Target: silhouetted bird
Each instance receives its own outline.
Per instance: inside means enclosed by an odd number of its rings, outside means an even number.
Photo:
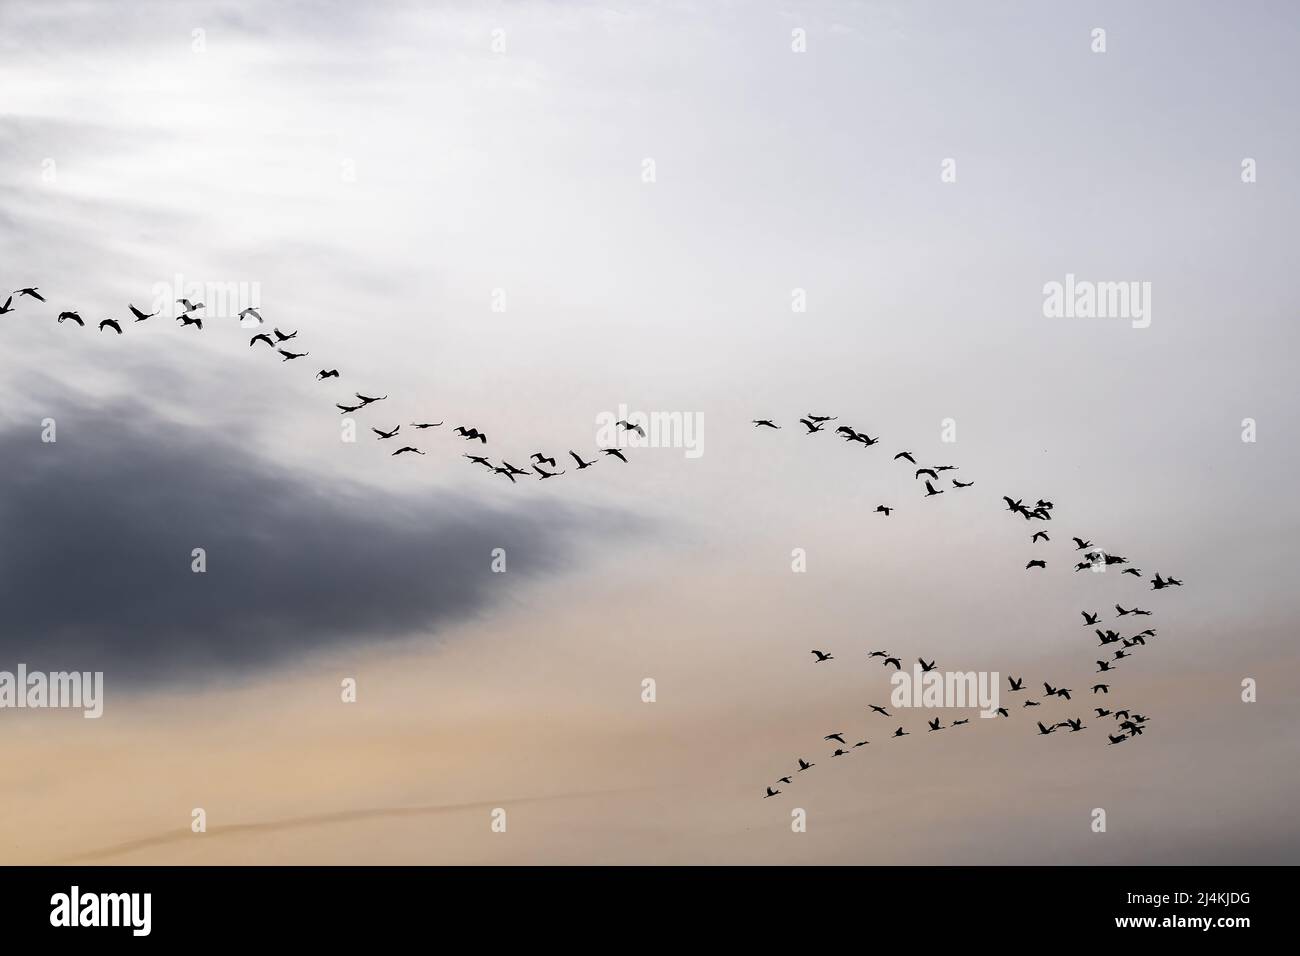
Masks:
[[[1040,538],[1045,541],[1051,541],[1046,531],[1041,531],[1034,534],[1031,539],[1031,543],[1036,543]]]
[[[255,308],[249,307],[244,309],[238,314],[238,317],[241,321],[251,315],[260,324],[264,322],[263,318]]]
[[[541,453],[533,453],[531,458],[537,465],[545,464],[554,469],[557,465],[556,460]]]
[[[771,787],[767,787],[766,792],[764,798],[772,797],[780,794],[782,792],[779,790],[775,790]]]
[[[395,456],[409,452],[423,455],[426,454],[414,447],[410,446],[405,446],[392,453]]]
[[[940,718],[935,718],[929,721],[929,731],[931,732],[943,729]]]
[[[1010,687],[1010,691],[1014,692],[1023,690],[1023,678],[1018,679],[1008,675],[1008,679]]]
[[[574,460],[579,470],[584,470],[596,463],[594,460],[589,462],[584,461],[577,453],[571,450],[570,455]]]
[[[339,372],[336,368],[331,370],[321,370],[316,377],[318,381],[330,378],[339,378]]]
[[[157,312],[146,314],[136,308],[133,304],[129,304],[129,309],[135,317],[137,322],[146,320],[158,314]]]
[[[1040,720],[1037,724],[1041,735],[1046,735],[1052,733],[1056,728],[1055,726],[1049,727],[1045,726]]]
[[[297,337],[298,331],[286,334],[277,328],[273,328],[273,333],[276,339],[277,343],[282,343]]]
[[[889,717],[891,716],[884,707],[879,706],[875,705],[868,705],[871,710],[884,716]]]
[[[1100,693],[1109,694],[1109,684],[1096,684],[1092,686],[1092,692],[1095,694]]]
[[[816,658],[815,662],[821,662],[835,659],[832,654],[822,652],[818,650],[812,650],[811,652]]]
[[[882,505],[878,505],[875,510],[876,513],[883,513],[888,517],[894,508]]]
[[[811,434],[820,431],[824,429],[824,424],[820,422],[815,423],[806,419],[799,419],[800,423],[804,424],[807,430],[806,434]]]
[[[100,331],[103,331],[106,327],[114,330],[117,334],[122,335],[122,329],[116,320],[112,319],[105,319],[100,322],[98,327]]]
[[[471,461],[485,466],[490,470],[494,470],[494,467],[487,458],[478,456],[467,455],[463,455],[463,457]]]
[[[282,362],[285,362],[307,356],[311,353],[295,353],[282,349],[278,349],[279,353],[283,356]]]
[[[927,475],[932,479],[937,480],[938,478],[936,471],[930,468],[918,468],[915,472],[914,479],[918,479],[923,475]]]
[[[897,729],[892,736],[896,738],[899,737],[909,735],[908,733],[904,731],[900,725]]]
[[[12,307],[12,294],[6,298],[4,304],[0,308],[0,316],[16,310]]]
[[[539,476],[539,480],[544,480],[548,478],[552,478],[564,474],[564,470],[550,472],[543,470],[540,466],[534,465],[533,470],[537,472]]]
[[[635,431],[643,438],[647,436],[642,426],[631,423],[625,420],[621,420],[615,423],[615,424],[622,427],[624,431]]]
[[[400,431],[400,425],[394,427],[391,431],[386,432],[378,428],[372,427],[372,431],[376,433],[379,436],[380,440],[388,439],[394,437]]]
[[[1093,546],[1091,541],[1086,541],[1078,537],[1074,537],[1073,540],[1077,545],[1076,550],[1084,550]]]
[[[1081,613],[1085,620],[1085,626],[1095,625],[1099,619],[1099,613],[1091,613],[1084,611]]]
[[[24,288],[19,290],[15,290],[13,294],[20,296],[30,297],[42,302],[46,301],[43,296],[40,295],[36,287],[32,287],[28,288]]]
[[[842,744],[846,743],[841,732],[837,732],[824,736],[823,740],[828,741],[835,740]]]
[[[184,312],[187,313],[195,311],[204,307],[203,303],[194,304],[187,299],[184,298],[176,300],[176,303],[184,306]]]
[[[906,460],[914,465],[916,464],[915,459],[912,453],[908,451],[904,451],[895,455],[893,460],[897,460],[902,459]]]
[[[805,761],[801,758],[797,758],[799,766],[798,768],[798,772],[802,772],[816,765],[814,763]]]
[[[935,489],[930,480],[925,481],[926,490],[926,497],[938,495],[945,492],[941,490]]]
[[[375,397],[366,396],[359,393],[355,393],[355,397],[362,402],[363,406],[387,399],[388,395]]]
[[[921,666],[924,673],[927,673],[935,669],[936,665],[934,661],[928,662],[930,663],[925,662],[923,658],[918,658],[918,662]]]
[[[340,409],[342,414],[348,414],[357,411],[364,406],[360,405],[351,406],[340,404],[336,404],[336,407]]]
[[[259,333],[250,338],[250,347],[261,341],[274,348],[275,344],[269,336],[264,333]]]
[[[203,321],[202,317],[192,316],[188,313],[186,313],[176,317],[177,321],[181,322],[183,328],[192,325],[202,331]]]
[[[445,423],[440,421],[436,423],[410,423],[412,427],[421,430],[427,429],[429,428],[442,426]]]
[[[1045,569],[1046,565],[1045,560],[1039,559],[1035,559],[1028,562],[1026,566],[1026,570],[1036,567]]]
[[[84,327],[84,322],[78,313],[74,311],[66,311],[60,313],[57,319],[57,323],[61,324],[66,320],[70,320],[74,322],[79,326]]]
[[[609,449],[601,449],[602,453],[606,455],[614,456],[624,463],[627,463],[627,459],[621,450],[614,448]]]
[[[955,488],[964,488],[972,486],[975,482],[960,482],[955,479],[951,482]]]
[[[778,429],[781,427],[768,420],[753,420],[752,424],[756,427],[761,427],[759,426],[768,427],[774,429]]]
[[[892,663],[897,670],[901,670],[901,662],[898,658],[892,657],[888,657],[883,662],[883,666],[887,667]]]

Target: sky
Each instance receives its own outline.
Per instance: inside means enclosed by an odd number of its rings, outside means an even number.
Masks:
[[[8,0],[0,9],[0,288],[41,287],[0,320],[0,668],[103,670],[105,713],[2,709],[0,859],[16,863],[1295,863],[1298,853],[1296,594],[1285,574],[1298,533],[1293,232],[1300,205],[1300,136],[1293,119],[1300,16],[1290,4],[1106,3],[135,3]],[[1084,699],[1042,707],[1055,719],[1091,712],[1093,643],[1079,610],[1147,606],[1159,634],[1114,677],[1114,697],[1153,718],[1143,737],[1106,747],[1103,724],[1041,739],[1026,715],[971,724],[897,741],[866,708],[891,692],[872,650],[1085,689]],[[1149,283],[1145,318],[1046,315],[1044,286],[1068,280]],[[1157,593],[1116,574],[1072,574],[1075,533],[1186,583]],[[631,414],[678,416],[692,437],[599,457],[604,423]],[[571,466],[559,480],[509,482],[461,458],[466,451],[521,464],[540,450]],[[308,358],[282,363],[234,315],[252,304]],[[1001,495],[1054,501],[1050,543],[1029,543],[1031,525],[1005,510]],[[976,483],[927,500],[898,450]],[[808,413],[833,415],[881,441],[865,450],[797,424]],[[368,428],[399,424],[426,455],[393,457]],[[358,414],[355,443],[334,405],[358,393],[390,397]],[[208,302],[202,331],[172,321],[180,296]],[[802,756],[819,764],[773,799],[761,795]],[[872,743],[840,760],[821,737],[838,729]],[[448,434],[454,424],[480,427],[486,446]],[[128,302],[159,316],[129,323]],[[76,308],[87,328],[54,322]],[[569,449],[598,464],[578,473]]]

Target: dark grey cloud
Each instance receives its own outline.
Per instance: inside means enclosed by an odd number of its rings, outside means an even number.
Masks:
[[[571,506],[523,488],[495,487],[500,504],[438,489],[407,495],[286,470],[213,433],[160,419],[139,407],[125,405],[101,410],[82,408],[58,416],[58,442],[44,445],[36,422],[0,431],[0,608],[0,668],[24,661],[30,668],[100,670],[120,684],[220,676],[286,661],[307,653],[434,633],[443,625],[485,612],[501,600],[515,599],[529,580],[566,571],[599,539],[640,526],[629,514]],[[490,572],[491,551],[504,547],[509,567],[505,575]],[[192,549],[206,549],[207,573],[191,571]]]

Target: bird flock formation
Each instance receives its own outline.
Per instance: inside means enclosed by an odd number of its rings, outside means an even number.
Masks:
[[[1119,664],[1156,637],[1157,629],[1149,627],[1125,637],[1112,627],[1101,628],[1101,611],[1082,611],[1083,626],[1094,629],[1103,650],[1094,674],[1113,674]],[[1128,707],[1101,707],[1093,707],[1094,720],[1114,719],[1107,731],[1108,745],[1116,745],[1142,735],[1149,717]],[[1120,574],[1142,580],[1143,572],[1122,556],[1110,554],[1086,538],[1073,537],[1074,553],[1082,557],[1073,570],[1102,572],[1111,566],[1125,566]],[[1009,694],[1026,694],[1017,710],[1042,707],[1051,700],[1073,702],[1073,689],[1044,681],[1041,699],[1029,699],[1024,677],[1007,676]],[[892,457],[916,467],[913,481],[926,477],[924,499],[941,494],[950,489],[935,487],[940,475],[959,469],[953,465],[918,466],[912,452],[902,450]],[[1055,504],[1039,497],[1031,507],[1022,499],[1002,496],[1009,512],[1029,521],[1051,522]],[[1036,736],[1048,736],[1059,731],[1074,733],[1089,729],[1084,717],[1075,715],[1036,721]],[[823,735],[822,741],[837,744],[828,756],[837,759],[871,743],[868,732],[849,746],[845,730]],[[790,786],[797,775],[812,769],[817,763],[797,756],[795,769],[765,787],[764,799],[781,795],[781,785]],[[806,437],[826,433],[827,424],[838,417],[810,414],[800,420]],[[847,443],[857,443],[869,448],[881,441],[846,425],[833,429]],[[884,650],[871,650],[866,656],[867,661],[880,660],[882,667],[902,670],[902,659]],[[1115,603],[1115,619],[1151,617],[1151,610]],[[927,734],[969,725],[970,719],[958,719],[945,726],[941,717],[927,718]],[[1181,580],[1156,573],[1149,583],[1152,591],[1183,586]],[[1112,687],[1109,676],[1090,684],[1091,696],[1104,695],[1107,701]],[[813,663],[820,664],[837,660],[832,651],[812,649]],[[1030,539],[1031,546],[1052,542],[1049,530],[1035,530]],[[868,704],[867,715],[895,719],[883,705]],[[753,419],[752,427],[778,430],[782,427],[770,419]],[[1031,558],[1024,569],[1047,569],[1047,559]],[[900,724],[886,739],[899,739],[913,734]],[[923,674],[935,670],[938,662],[917,658]],[[880,503],[874,511],[889,517],[897,507]],[[970,488],[974,483],[951,479],[953,489]],[[1011,710],[1007,707],[997,707],[997,718],[1010,718]]]
[[[496,463],[484,454],[462,454],[471,463],[485,468],[489,474],[505,476],[513,485],[522,477],[535,477],[539,481],[561,476],[569,470],[583,471],[598,463],[599,459],[586,460],[577,451],[569,450],[573,465],[559,469],[556,457],[536,451],[528,459],[528,467],[518,467],[503,459]],[[264,345],[280,355],[282,363],[307,357],[312,353],[295,351],[289,344],[298,338],[298,331],[286,332],[274,327],[268,332],[258,332],[250,338],[249,348]],[[194,327],[198,332],[203,330],[205,303],[182,298],[175,301],[181,310],[173,319],[181,324],[181,328]],[[387,395],[370,395],[354,392],[354,398],[335,405],[344,416],[355,413],[388,399]],[[0,311],[0,316],[17,311],[13,298],[28,298],[41,303],[47,302],[38,287],[26,287],[10,293]],[[488,436],[477,427],[461,425],[451,430],[463,440],[487,446]],[[401,423],[390,427],[371,427],[377,441],[388,441],[411,432],[403,432]],[[418,446],[404,443],[404,437],[389,457],[427,454]],[[55,320],[61,325],[68,322],[84,328],[86,323],[77,311],[62,311]],[[119,335],[125,334],[120,320],[109,317],[98,322],[99,332],[110,330]],[[238,319],[264,325],[264,320],[258,308],[248,307],[238,313]],[[128,302],[128,309],[135,323],[145,322],[157,316],[160,310],[146,313]],[[596,448],[598,454],[628,463],[626,448]],[[637,423],[621,420],[614,425],[623,432],[634,432],[644,439],[645,429]],[[338,368],[322,368],[314,376],[319,383],[340,378],[341,374]],[[443,426],[445,421],[410,422],[406,427],[417,432]]]

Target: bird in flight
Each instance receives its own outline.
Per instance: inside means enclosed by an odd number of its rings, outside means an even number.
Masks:
[[[378,435],[380,440],[388,439],[394,437],[400,431],[400,424],[387,433],[379,428],[372,427],[372,431]]]
[[[238,315],[238,319],[243,320],[251,315],[260,325],[264,321],[257,309],[250,307],[243,309]]]
[[[283,356],[282,362],[285,362],[307,356],[311,353],[306,352],[302,353],[295,353],[282,349],[278,349],[279,353]]]
[[[894,509],[891,507],[882,505],[878,505],[875,509],[875,512],[879,513],[883,513],[885,516],[889,516]]]
[[[1045,560],[1039,559],[1035,559],[1028,562],[1026,566],[1026,570],[1037,567],[1045,569],[1046,565]]]
[[[78,313],[74,311],[66,311],[60,313],[57,319],[57,323],[61,324],[66,320],[74,321],[79,326],[84,327],[84,322]]]
[[[769,786],[766,788],[765,799],[771,797],[781,794],[782,791],[776,790]]]
[[[901,671],[901,660],[895,657],[887,657],[883,662],[883,666],[887,667],[892,663],[896,669]]]
[[[1099,613],[1091,613],[1084,611],[1081,612],[1085,620],[1085,626],[1091,626],[1096,624],[1099,619]]]
[[[815,662],[823,662],[829,660],[834,660],[834,655],[813,649],[811,652],[816,658]]]
[[[1093,685],[1091,689],[1094,694],[1100,693],[1109,694],[1109,685],[1104,683],[1103,683]]]
[[[798,772],[802,772],[816,765],[814,763],[805,761],[801,758],[797,758],[798,762]]]
[[[98,327],[101,332],[107,327],[112,329],[120,335],[122,334],[122,329],[118,322],[114,319],[109,318],[101,321]]]
[[[249,345],[251,347],[260,341],[273,348],[276,346],[274,342],[266,333],[260,333],[251,337]]]
[[[1043,531],[1039,531],[1034,534],[1031,539],[1031,543],[1035,543],[1040,539],[1051,542],[1047,532]]]
[[[918,468],[915,473],[914,479],[920,478],[923,475],[927,475],[930,479],[938,480],[937,472],[933,469],[929,468]]]
[[[595,460],[588,462],[584,461],[579,454],[571,450],[570,454],[576,463],[579,470],[584,470],[589,467],[593,466],[596,462]]]
[[[2,307],[0,305],[0,315],[15,311],[11,304],[12,302],[12,295],[9,295]]]
[[[1054,724],[1052,727],[1046,727],[1040,720],[1037,724],[1041,735],[1046,735],[1052,733],[1056,728]]]
[[[846,743],[843,737],[843,732],[837,732],[824,736],[823,740],[828,741],[834,740],[842,744]]]
[[[1073,540],[1076,544],[1076,550],[1084,550],[1093,547],[1092,542],[1090,541],[1086,541],[1078,537],[1073,537]]]
[[[463,457],[471,461],[485,466],[490,470],[495,470],[494,467],[487,458],[479,456],[463,455]]]
[[[359,410],[363,406],[359,405],[352,405],[352,406],[341,404],[336,404],[336,407],[340,409],[342,414],[348,414]]]
[[[1061,727],[1069,727],[1071,732],[1077,732],[1083,729],[1086,729],[1082,722],[1082,718],[1068,719],[1056,726]]]
[[[316,377],[318,381],[330,378],[339,378],[339,371],[336,369],[326,370],[322,369],[317,375]]]
[[[296,338],[298,334],[298,330],[287,334],[277,328],[273,328],[273,333],[278,344]]]
[[[906,460],[914,465],[917,464],[913,455],[910,451],[904,451],[895,455],[893,460],[905,459]]]
[[[517,483],[513,473],[509,467],[496,467],[493,469],[494,473],[503,475],[509,479],[513,484]]]
[[[135,317],[135,321],[140,322],[157,315],[157,310],[153,313],[146,314],[141,311],[132,304],[129,304],[129,309]]]
[[[972,486],[975,482],[963,482],[953,479],[952,483],[955,488],[966,488]]]
[[[1112,662],[1099,660],[1095,662],[1099,665],[1097,673],[1107,672],[1112,670]]]
[[[1023,678],[1018,679],[1008,675],[1008,679],[1010,687],[1010,691],[1013,692],[1023,690]]]
[[[187,299],[182,298],[175,301],[184,306],[184,312],[189,313],[205,307],[203,303],[194,304]]]
[[[935,669],[936,665],[935,660],[928,663],[922,658],[918,658],[918,662],[921,666],[924,673],[927,673]]]
[[[1135,568],[1131,567],[1125,569],[1120,573],[1125,574],[1129,574],[1134,576],[1141,577],[1142,575],[1142,570]]]
[[[752,423],[755,427],[766,427],[779,430],[781,426],[775,425],[772,421],[764,419],[765,420],[753,420]]]
[[[617,458],[624,463],[627,463],[627,459],[621,450],[614,448],[609,449],[601,449],[602,453],[606,455],[613,456]]]
[[[415,453],[423,456],[425,453],[414,447],[410,446],[404,446],[391,454],[395,456],[405,453]]]
[[[549,457],[539,452],[529,457],[538,465],[545,464],[554,469],[557,465],[556,461],[553,457]]]
[[[466,440],[479,440],[482,444],[486,444],[486,435],[480,432],[477,428],[471,427],[467,429],[465,426],[458,426],[454,431]]]
[[[203,321],[202,317],[192,316],[188,313],[185,313],[175,318],[182,323],[182,327],[193,325],[202,330]]]
[[[355,393],[355,397],[361,402],[363,406],[387,399],[388,395],[375,397],[365,396],[359,393]]]
[[[1163,579],[1159,572],[1157,572],[1154,579],[1151,581],[1152,589],[1162,589],[1171,586],[1182,586],[1182,582],[1171,577]]]
[[[46,301],[43,296],[40,295],[36,287],[30,287],[17,290],[14,291],[13,295],[25,296],[30,297],[42,302]]]
[[[412,427],[421,430],[427,429],[433,427],[438,427],[444,424],[444,422],[438,422],[436,423],[410,423]]]
[[[629,423],[627,420],[622,420],[615,422],[616,426],[622,426],[624,431],[635,431],[643,438],[647,436],[643,428],[638,424]]]
[[[869,709],[884,716],[889,717],[891,716],[884,707],[879,706],[875,705],[869,705]]]
[[[929,721],[929,732],[944,729],[941,724],[941,718],[934,718]]]
[[[930,480],[927,479],[925,483],[927,491],[926,492],[926,497],[938,495],[945,492],[942,490],[935,489]]]
[[[896,738],[903,736],[909,735],[907,731],[906,733],[900,725],[896,730],[892,736]]]
[[[799,419],[800,423],[804,424],[807,430],[806,434],[810,434],[824,430],[824,422],[818,422],[815,423],[807,419]]]
[[[539,476],[539,480],[543,480],[561,475],[565,473],[564,470],[556,471],[545,471],[539,465],[534,465],[533,470],[537,472]]]

